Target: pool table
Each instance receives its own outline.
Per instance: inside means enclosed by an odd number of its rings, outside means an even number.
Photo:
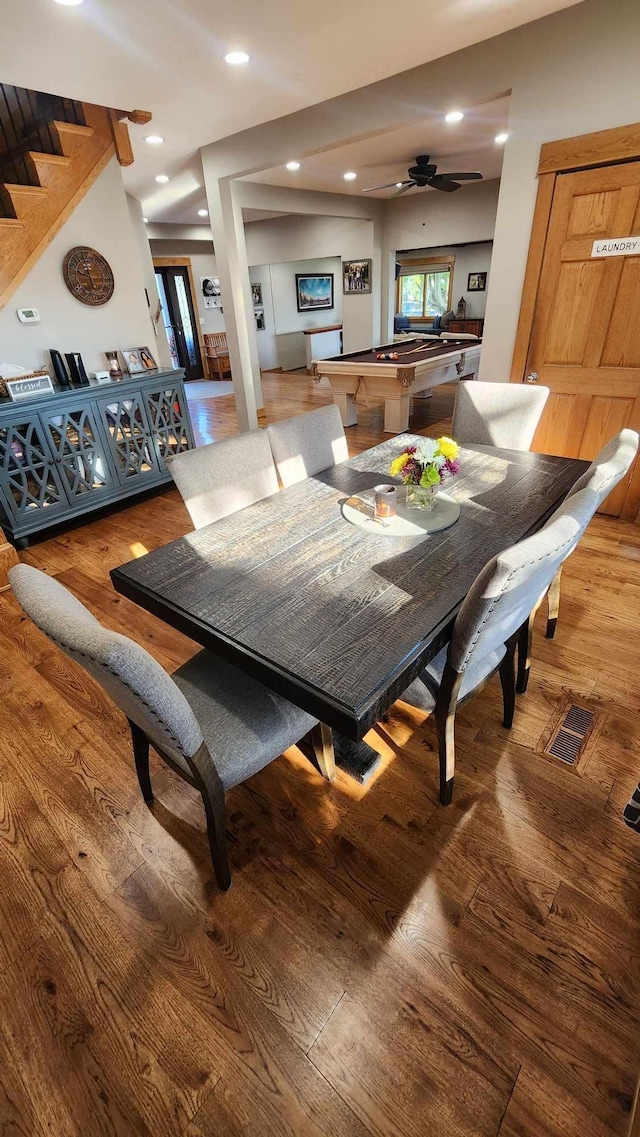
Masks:
[[[325,375],[329,380],[333,394],[333,401],[338,406],[345,427],[357,424],[357,401],[365,402],[369,398],[385,398],[384,431],[388,433],[402,433],[408,429],[411,396],[428,397],[433,387],[462,378],[476,378],[478,369],[482,339],[422,340],[418,335],[415,338],[384,345],[369,350],[349,353],[314,361],[312,365],[312,375],[317,382]],[[381,353],[397,352],[398,360],[381,361],[375,357]]]

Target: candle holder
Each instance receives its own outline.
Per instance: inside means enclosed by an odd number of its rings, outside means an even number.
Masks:
[[[397,486],[390,484],[381,484],[374,487],[374,512],[377,519],[384,523],[396,516],[397,508]]]
[[[117,351],[107,351],[104,353],[109,365],[109,373],[113,379],[122,378],[122,373],[118,359],[118,355]]]

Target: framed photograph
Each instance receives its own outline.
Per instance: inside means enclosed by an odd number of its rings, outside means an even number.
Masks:
[[[145,372],[145,366],[141,358],[140,349],[123,349],[120,353],[122,361],[122,370],[127,372],[131,375]]]
[[[320,275],[295,273],[297,300],[297,308],[299,312],[313,311],[324,309],[332,309],[334,305],[334,273]]]
[[[371,281],[371,269],[372,263],[371,259],[346,261],[342,262],[343,284],[343,292],[345,295],[358,293],[371,293],[372,288]]]
[[[138,354],[145,370],[157,370],[158,366],[148,347],[138,348]]]
[[[253,304],[259,307],[263,305],[262,288],[261,283],[252,283],[251,287]]]
[[[222,299],[219,278],[207,276],[200,278],[204,308],[220,308],[222,305]]]
[[[265,330],[265,315],[263,309],[255,309],[256,330]]]
[[[468,278],[467,291],[485,291],[486,289],[487,272],[478,272],[476,273],[469,273]]]

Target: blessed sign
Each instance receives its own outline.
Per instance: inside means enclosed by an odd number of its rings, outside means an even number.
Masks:
[[[627,237],[611,238],[600,240],[595,240],[592,246],[591,257],[623,256],[640,255],[640,236],[635,237]]]
[[[7,391],[11,399],[15,401],[29,398],[41,395],[53,394],[54,390],[50,376],[47,374],[44,375],[6,380],[6,385]]]

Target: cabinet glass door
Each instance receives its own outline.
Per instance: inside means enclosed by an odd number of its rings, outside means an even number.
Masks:
[[[0,465],[3,475],[2,479],[4,504],[9,516],[24,524],[41,513],[55,514],[68,510],[68,501],[58,469],[48,445],[46,432],[35,413],[32,418],[27,414],[21,418],[17,416],[12,423],[0,423]]]
[[[128,396],[123,395],[117,398],[110,396],[98,401],[101,424],[108,442],[119,480],[123,484],[129,484],[132,479],[150,479],[156,477],[159,472],[159,467],[148,422],[140,392]]]
[[[145,394],[147,412],[161,468],[165,469],[165,461],[168,456],[193,448],[194,444],[187,410],[184,406],[184,397],[179,386],[169,383],[157,389],[147,388]]]
[[[61,413],[40,417],[67,494],[72,503],[84,495],[110,489],[114,481],[109,467],[104,445],[97,432],[92,413],[81,405]]]

